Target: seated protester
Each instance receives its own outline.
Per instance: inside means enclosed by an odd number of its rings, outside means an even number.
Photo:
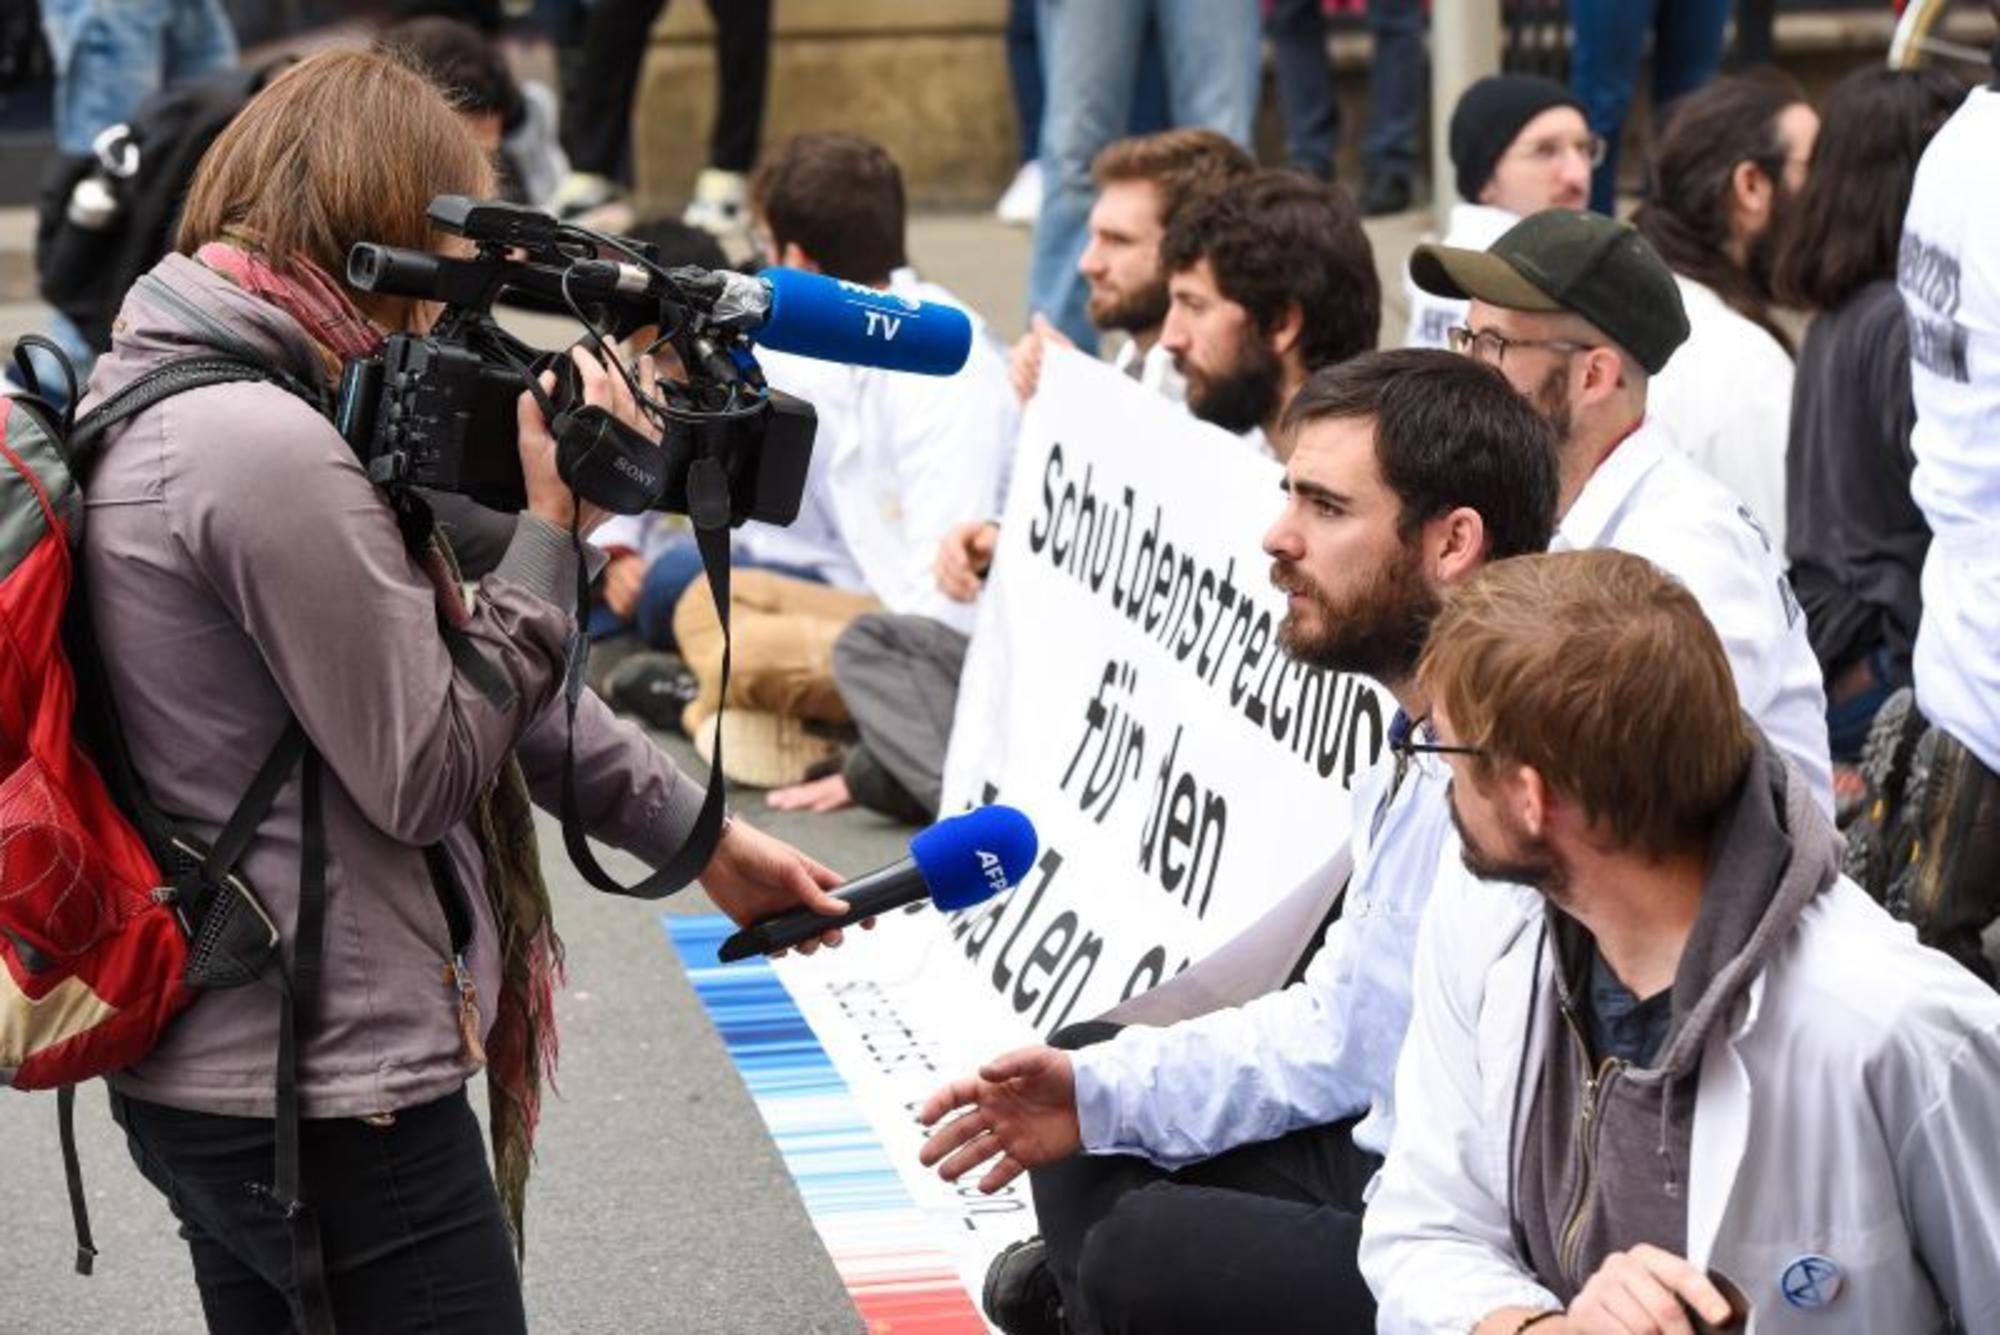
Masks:
[[[1162,244],[1162,262],[1169,275],[1169,308],[1160,341],[1187,385],[1187,404],[1195,416],[1236,433],[1269,455],[1278,437],[1277,426],[1291,398],[1311,373],[1375,347],[1380,323],[1380,286],[1370,244],[1347,192],[1290,171],[1268,170],[1212,190],[1176,217]]]
[[[1781,557],[1785,550],[1785,464],[1793,374],[1791,339],[1772,316],[1772,277],[1782,228],[1805,181],[1819,120],[1795,81],[1770,71],[1720,78],[1680,102],[1656,152],[1650,196],[1632,220],[1674,271],[1691,330],[1687,343],[1655,385],[1653,416],[1683,451],[1743,501]]]
[[[1182,128],[1116,141],[1100,152],[1091,167],[1098,194],[1088,217],[1088,242],[1076,266],[1088,289],[1087,313],[1094,328],[1127,334],[1112,360],[1120,371],[1177,400],[1185,398],[1185,386],[1159,339],[1170,299],[1159,250],[1166,231],[1183,207],[1206,188],[1245,176],[1255,169],[1254,158],[1228,138],[1210,129]],[[1009,369],[1017,393],[1024,402],[1034,394],[1045,344],[1075,345],[1038,312],[1029,331],[1014,344]]]
[[[1563,493],[1554,549],[1612,547],[1646,556],[1684,581],[1714,623],[1728,651],[1745,708],[1803,774],[1829,816],[1834,811],[1823,690],[1799,609],[1776,555],[1738,498],[1675,450],[1649,409],[1650,385],[1680,352],[1690,326],[1679,305],[1681,289],[1657,253],[1632,227],[1599,214],[1551,210],[1524,220],[1483,253],[1423,244],[1412,257],[1411,272],[1426,290],[1471,300],[1467,326],[1454,331],[1454,346],[1495,366],[1553,422],[1562,441]]]
[[[1451,117],[1448,140],[1459,198],[1452,206],[1443,244],[1470,249],[1484,249],[1522,218],[1548,208],[1583,209],[1588,203],[1592,167],[1604,157],[1604,142],[1589,129],[1580,100],[1565,86],[1535,75],[1507,74],[1479,79],[1462,94]],[[1405,291],[1410,314],[1406,345],[1447,348],[1449,329],[1464,323],[1466,303],[1428,293],[1418,286],[1405,272]]]
[[[1940,69],[1907,71],[1859,70],[1843,79],[1828,96],[1808,179],[1776,271],[1776,288],[1787,303],[1815,313],[1800,349],[1787,452],[1787,556],[1828,694],[1830,741],[1834,760],[1858,763],[1873,716],[1892,691],[1911,684],[1911,657],[1922,610],[1920,575],[1931,532],[1911,495],[1913,407],[1908,323],[1896,280],[1904,214],[1922,150],[1966,95],[1963,85]]]
[[[554,95],[543,83],[516,81],[496,40],[472,25],[441,13],[428,13],[396,23],[378,37],[378,47],[414,65],[445,93],[447,101],[469,121],[479,143],[499,167],[499,195],[511,201],[545,208],[568,172],[568,164],[556,136]]]
[[[757,562],[807,567],[825,585],[764,570],[745,570],[732,579],[731,633],[735,641],[724,768],[736,782],[768,787],[800,781],[813,763],[833,758],[835,744],[801,726],[805,722],[844,724],[848,717],[832,676],[832,643],[855,617],[872,609],[926,615],[969,632],[972,610],[940,594],[931,576],[932,556],[951,526],[968,515],[991,514],[1003,489],[1018,415],[1003,357],[975,313],[971,353],[963,369],[949,377],[924,376],[765,352],[759,355],[770,384],[812,402],[819,416],[809,497],[798,524],[757,533],[748,553]],[[766,157],[752,181],[750,207],[768,260],[923,300],[963,305],[947,291],[919,280],[904,258],[905,204],[901,172],[881,146],[848,134],[816,133],[797,135]],[[701,690],[682,712],[683,726],[705,752],[721,696],[722,635],[712,597],[704,583],[681,596],[674,615],[674,634]]]
[[[1800,773],[1744,714],[1722,646],[1697,600],[1674,578],[1631,554],[1593,550],[1497,562],[1448,595],[1418,672],[1444,752],[1465,867],[1483,881],[1438,886],[1419,937],[1414,1005],[1395,1088],[1403,1116],[1365,1219],[1360,1262],[1380,1304],[1380,1331],[1490,1335],[1653,1335],[1749,1324],[1768,1334],[1992,1331],[2000,1320],[2000,1000],[1945,956],[1928,949],[1839,872],[1839,839]]]
[[[1423,636],[1444,592],[1489,561],[1543,548],[1552,528],[1559,475],[1552,431],[1494,374],[1434,349],[1369,353],[1315,372],[1286,409],[1287,501],[1264,541],[1274,583],[1289,595],[1279,643],[1289,657],[1318,668],[1371,675],[1396,697],[1392,751],[1352,785],[1353,869],[1344,906],[1298,982],[1247,1003],[1160,1028],[1076,1025],[1045,1045],[1008,1053],[931,1096],[919,1115],[929,1125],[958,1110],[926,1143],[921,1158],[954,1182],[999,1155],[977,1186],[990,1193],[1028,1170],[1044,1238],[1001,1254],[987,1280],[987,1316],[1011,1335],[1035,1332],[1372,1330],[1373,1305],[1354,1262],[1364,1192],[1392,1131],[1391,1081],[1407,1011],[1416,928],[1433,880],[1453,851],[1442,767],[1417,762],[1430,704],[1411,675]]]
[[[1193,415],[1265,446],[1267,431],[1309,373],[1373,349],[1380,320],[1379,280],[1358,213],[1345,192],[1287,171],[1232,176],[1175,212],[1159,247],[1170,300],[1156,351],[1164,351],[1188,384],[1187,404]],[[794,809],[833,810],[853,799],[897,818],[919,822],[935,818],[969,628],[969,613],[998,541],[997,524],[965,522],[950,531],[935,558],[938,591],[967,609],[966,626],[917,624],[883,613],[862,617],[834,647],[834,679],[861,737],[837,773],[773,796],[773,804]]]

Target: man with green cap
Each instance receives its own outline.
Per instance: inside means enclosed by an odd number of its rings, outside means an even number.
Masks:
[[[1740,499],[1686,458],[1647,412],[1648,384],[1687,337],[1689,327],[1674,277],[1652,246],[1629,225],[1596,213],[1551,209],[1524,219],[1484,251],[1425,244],[1416,249],[1409,268],[1416,285],[1433,294],[1470,301],[1466,324],[1451,331],[1452,348],[1495,367],[1553,423],[1561,443],[1560,520],[1550,550],[1610,547],[1644,556],[1688,586],[1722,639],[1745,708],[1780,750],[1797,763],[1823,809],[1832,812],[1831,771],[1823,690],[1799,605],[1784,574],[1782,559]]]

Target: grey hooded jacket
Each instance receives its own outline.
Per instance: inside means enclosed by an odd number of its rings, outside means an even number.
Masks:
[[[466,818],[510,751],[517,751],[539,804],[555,801],[564,736],[561,690],[576,571],[567,534],[523,516],[501,563],[478,583],[468,635],[514,687],[515,707],[499,709],[456,671],[437,630],[433,586],[406,552],[391,511],[331,424],[282,388],[243,382],[183,392],[119,428],[87,486],[80,572],[133,763],[155,802],[195,834],[212,840],[292,714],[325,760],[324,802],[328,863],[324,972],[319,1011],[301,1047],[302,1112],[312,1118],[366,1115],[424,1103],[458,1089],[473,1071],[457,1031],[456,992],[447,980],[448,930],[421,849],[443,840],[468,893],[476,923],[468,956],[488,1026],[501,979],[480,856]],[[88,388],[95,400],[166,361],[218,351],[254,357],[310,381],[325,375],[315,346],[293,319],[189,259],[172,255],[132,289]],[[222,1115],[271,1117],[279,1006],[271,981],[203,995],[171,1025],[156,1051],[112,1081],[131,1097]],[[586,693],[576,722],[577,770],[585,822],[595,835],[653,864],[663,864],[691,829],[703,794],[643,736]],[[251,844],[242,868],[286,936],[296,918],[301,811],[294,779]]]

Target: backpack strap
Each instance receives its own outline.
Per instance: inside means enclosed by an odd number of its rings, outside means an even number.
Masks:
[[[141,375],[105,397],[74,422],[67,439],[71,468],[81,481],[103,450],[107,432],[168,398],[197,388],[243,381],[254,381],[276,385],[322,411],[324,406],[298,379],[274,368],[231,357],[199,356],[167,363]]]

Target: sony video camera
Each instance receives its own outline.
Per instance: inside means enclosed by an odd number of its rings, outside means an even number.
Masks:
[[[655,509],[686,514],[688,468],[697,459],[714,459],[728,480],[730,524],[753,519],[783,525],[795,519],[804,493],[816,424],[812,405],[768,387],[743,335],[717,317],[728,313],[728,276],[693,267],[664,270],[651,246],[593,232],[521,206],[440,195],[427,210],[433,225],[473,243],[476,253],[463,259],[364,243],[349,252],[348,281],[360,290],[442,304],[444,310],[428,334],[391,334],[377,354],[348,362],[338,396],[337,425],[377,485],[417,486],[461,494],[492,508],[515,512],[525,506],[515,404],[523,391],[534,394],[550,421],[561,476],[580,498],[620,514]],[[582,397],[570,356],[533,349],[499,327],[491,308],[502,297],[511,305],[571,316],[601,342],[656,328],[654,347],[672,345],[688,375],[684,382],[661,379],[652,398],[634,392],[643,413],[663,431],[657,443]],[[557,389],[546,394],[537,377],[554,370]]]

